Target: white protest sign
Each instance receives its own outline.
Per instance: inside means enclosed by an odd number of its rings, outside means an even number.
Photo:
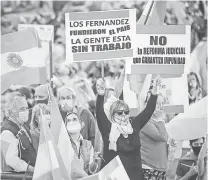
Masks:
[[[186,67],[184,72],[184,66],[189,63],[190,57],[190,26],[181,25],[161,26],[156,26],[148,25],[144,26],[138,25],[135,39],[137,39],[134,51],[134,56],[133,61],[127,62],[127,66],[126,73],[129,74],[147,74],[153,72],[150,74],[162,74],[171,75],[168,77],[176,77],[176,75],[180,75],[186,72]]]
[[[164,111],[166,114],[170,114],[175,113],[173,114],[183,113],[185,112],[189,105],[188,97],[188,93],[187,76],[185,75],[181,76],[183,77],[172,78],[168,78],[162,79],[161,93],[165,99],[164,106]]]
[[[101,11],[84,13],[80,12],[72,13],[66,13],[65,16],[66,45],[66,61],[71,63],[75,61],[87,61],[110,60],[115,59],[133,57],[133,52],[135,40],[136,28],[136,9],[129,9],[127,10]]]
[[[18,31],[21,30],[23,30],[27,28],[34,28],[36,31],[40,39],[41,43],[45,42],[49,42],[51,39],[53,43],[54,39],[54,26],[52,25],[44,25],[28,24],[19,24],[18,27]]]
[[[181,84],[186,90],[187,83],[182,84],[180,78],[182,75],[188,73],[188,65],[190,62],[190,26],[180,25],[174,26],[176,25],[167,26],[137,25],[137,32],[135,39],[137,39],[134,51],[134,58],[130,61],[126,61],[126,72],[127,76],[133,76],[130,78],[128,78],[131,90],[133,91],[131,87],[133,84],[138,83],[137,80],[142,74],[152,74],[154,75],[159,74],[166,84],[171,82],[173,84],[172,87],[179,87],[178,84]],[[174,107],[170,112],[171,106],[165,110],[169,113],[176,113],[183,112],[188,100],[182,98],[183,102],[171,102]],[[184,98],[188,96],[187,92],[183,90],[178,93],[177,99],[182,96],[180,93],[183,93]],[[124,98],[128,98],[128,94],[124,92]],[[183,77],[183,82],[187,82],[186,77]],[[138,99],[134,99],[134,104],[138,101]],[[137,109],[140,107],[136,106],[131,108]],[[173,95],[175,91],[172,89],[171,91]],[[137,90],[137,94],[140,94],[140,90]],[[140,100],[141,98],[145,99],[146,98],[140,96]],[[172,78],[179,78],[174,80]],[[123,88],[128,88],[127,86]],[[164,79],[169,78],[166,80]]]

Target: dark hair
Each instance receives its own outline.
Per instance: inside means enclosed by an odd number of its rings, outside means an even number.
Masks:
[[[202,138],[203,139],[203,141],[205,141],[205,137],[201,137],[201,138],[193,139],[194,140],[189,140],[190,145],[193,145],[191,144],[197,141],[197,140]]]
[[[197,89],[201,87],[199,79],[196,73],[192,72],[190,72],[188,76],[195,76],[197,83],[197,88],[196,86]],[[188,85],[189,89],[191,89],[190,85],[189,87],[189,82]]]

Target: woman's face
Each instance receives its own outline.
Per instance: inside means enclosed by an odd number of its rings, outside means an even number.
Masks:
[[[197,81],[195,76],[194,75],[190,75],[188,79],[189,85],[190,87],[195,88],[196,88],[197,85]]]
[[[123,126],[127,125],[127,124],[129,120],[129,109],[125,108],[126,107],[122,107],[120,108],[114,112],[113,118],[116,123],[120,125],[124,125]]]
[[[67,116],[66,123],[66,127],[69,133],[72,134],[76,133],[80,133],[82,127],[79,117],[75,114],[71,114]]]
[[[44,120],[47,121],[47,122],[50,128],[51,122],[51,116],[49,111],[45,111],[47,112],[44,112]],[[40,130],[41,122],[40,123],[41,118],[40,120],[41,116],[40,113],[36,113],[35,117],[35,121],[38,123],[38,127]]]

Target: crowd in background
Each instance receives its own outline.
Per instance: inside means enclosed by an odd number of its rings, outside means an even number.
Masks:
[[[94,146],[95,132],[97,127],[96,123],[97,122],[105,145],[106,136],[105,131],[101,129],[107,125],[99,124],[98,120],[96,121],[96,104],[98,100],[96,98],[100,90],[97,86],[96,82],[101,78],[102,70],[102,62],[90,62],[68,64],[64,64],[65,58],[65,39],[64,14],[67,12],[84,12],[136,8],[137,12],[137,21],[143,11],[146,1],[114,1],[110,2],[102,1],[56,1],[52,2],[46,1],[1,1],[1,29],[2,35],[11,32],[16,31],[18,24],[44,24],[42,25],[52,24],[55,28],[53,52],[54,70],[53,79],[54,93],[59,104],[61,113],[66,126],[73,121],[80,120],[76,128],[78,129],[83,138],[87,140],[84,146],[90,148]],[[182,155],[182,142],[178,142],[169,139],[166,130],[164,120],[168,121],[174,117],[159,118],[159,121],[153,117],[141,131],[140,135],[141,143],[141,160],[144,177],[147,179],[164,179],[168,173],[170,179],[174,179],[176,174],[177,180],[181,179],[184,176],[196,180],[197,174],[194,168],[197,162],[199,154],[199,149],[203,144],[205,140],[204,138],[197,139],[190,142],[191,151],[187,154],[178,162]],[[207,35],[207,21],[204,7],[201,1],[185,1],[177,3],[183,8],[183,16],[178,14],[175,5],[168,3],[165,19],[165,24],[181,24],[186,23],[192,25],[191,50]],[[11,97],[19,94],[25,96],[29,109],[34,108],[29,114],[28,128],[31,128],[31,120],[33,124],[32,132],[36,138],[38,126],[35,120],[40,112],[38,112],[37,104],[42,104],[40,108],[44,109],[44,113],[47,114],[47,108],[43,105],[48,98],[47,90],[44,85],[33,85],[25,87],[13,85],[6,92],[2,92],[1,99],[1,123],[9,116],[5,110],[6,104]],[[105,61],[104,66],[105,86],[108,87],[104,97],[102,107],[115,89],[125,65],[125,60],[115,60],[113,61]],[[188,77],[189,101],[190,104],[195,103],[207,94],[203,91],[199,79],[195,73],[190,73]],[[84,166],[88,174],[91,174],[97,170],[90,159],[86,160],[88,155],[84,154],[83,158],[90,163],[90,167]],[[104,159],[111,160],[114,154],[109,153],[108,147],[104,147]],[[78,101],[70,101],[71,106],[65,106],[64,102],[74,99]],[[73,140],[73,134],[71,140],[74,150],[76,151],[76,145]],[[34,147],[37,151],[38,140],[35,140]],[[187,160],[190,167],[181,166],[181,160],[183,164],[187,164]],[[159,101],[163,102],[163,97],[159,97]],[[69,134],[74,131],[69,128]],[[174,155],[170,154],[174,148]],[[123,99],[121,93],[120,99]],[[169,144],[169,150],[167,145]]]

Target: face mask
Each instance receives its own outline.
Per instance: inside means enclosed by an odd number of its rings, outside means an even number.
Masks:
[[[200,152],[202,146],[197,146],[199,147],[192,147],[193,151],[195,154],[196,155],[198,156]]]
[[[29,112],[27,111],[23,111],[25,112],[19,112],[19,120],[24,123],[28,121]]]
[[[74,122],[76,123],[67,123],[67,129],[69,133],[76,133],[81,131],[81,124],[78,122]]]
[[[35,104],[39,104],[43,103],[44,104],[48,104],[48,99],[45,99],[41,100],[35,100]]]

